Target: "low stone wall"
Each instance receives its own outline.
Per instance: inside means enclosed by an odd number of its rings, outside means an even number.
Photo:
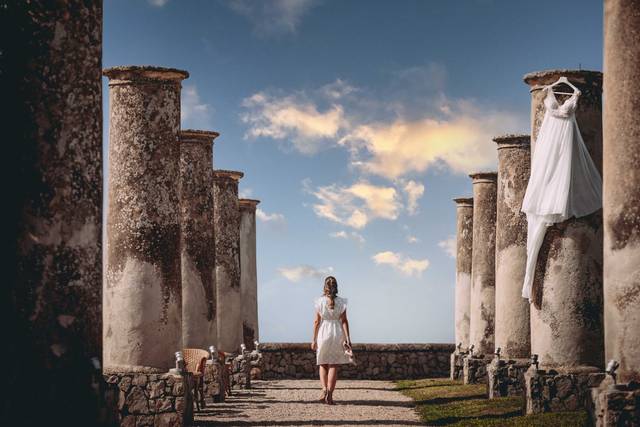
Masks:
[[[107,383],[118,387],[119,391],[118,403],[119,419],[116,424],[123,427],[169,426],[178,427],[193,425],[193,402],[190,390],[192,379],[190,374],[181,375],[163,374],[152,374],[137,372],[120,372],[105,370],[104,377]]]
[[[524,396],[525,381],[524,376],[530,365],[530,359],[500,359],[494,358],[487,368],[489,399],[510,396]]]
[[[339,377],[347,379],[361,379],[380,380],[437,377],[448,377],[450,369],[449,365],[450,355],[455,349],[454,344],[353,344],[353,350],[357,365],[342,365]],[[263,356],[261,378],[266,379],[297,378],[313,379],[318,377],[315,352],[311,351],[309,343],[260,343],[260,349]]]

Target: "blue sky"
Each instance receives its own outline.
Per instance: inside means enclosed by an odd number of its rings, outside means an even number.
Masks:
[[[322,292],[322,278],[329,272],[337,277],[341,295],[348,298],[353,342],[453,342],[454,259],[451,252],[455,230],[455,209],[451,198],[472,195],[468,172],[493,169],[497,158],[492,136],[529,130],[529,93],[521,78],[526,72],[552,68],[602,69],[602,3],[598,0],[547,1],[449,0],[274,0],[270,1],[164,0],[106,0],[104,8],[104,66],[153,64],[187,69],[192,76],[183,82],[183,127],[220,131],[214,150],[214,167],[245,171],[240,187],[243,196],[261,199],[258,215],[258,268],[260,333],[262,341],[310,341],[314,298]],[[105,95],[105,124],[108,117],[108,101]]]

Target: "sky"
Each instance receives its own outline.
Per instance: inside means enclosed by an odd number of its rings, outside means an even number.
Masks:
[[[186,69],[191,74],[182,87],[182,127],[219,131],[214,147],[214,168],[244,171],[239,190],[242,196],[261,200],[257,214],[257,256],[260,341],[265,342],[310,342],[312,334],[313,300],[321,294],[325,275],[337,276],[340,295],[346,298],[353,342],[454,342],[455,197],[472,196],[469,172],[495,170],[497,156],[493,137],[507,133],[529,133],[530,96],[522,75],[532,71],[561,68],[602,70],[602,4],[600,0],[529,1],[491,0],[105,0],[103,66],[154,65]],[[104,78],[105,154],[108,150],[108,86]]]

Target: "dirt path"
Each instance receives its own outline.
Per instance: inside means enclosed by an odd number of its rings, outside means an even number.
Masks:
[[[373,425],[396,426],[421,425],[411,399],[394,390],[394,386],[391,382],[381,381],[358,381],[340,380],[333,397],[337,405],[331,406],[315,401],[321,396],[318,381],[304,380],[279,380],[277,381],[255,381],[253,390],[238,390],[223,404],[210,404],[201,412],[196,414],[196,426],[314,426],[318,425],[341,426],[366,426]]]

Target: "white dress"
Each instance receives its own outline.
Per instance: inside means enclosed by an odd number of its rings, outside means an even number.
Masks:
[[[344,352],[343,343],[345,339],[340,320],[341,313],[344,313],[347,307],[347,299],[336,296],[333,310],[329,306],[329,301],[328,297],[323,296],[315,300],[315,310],[320,314],[321,320],[317,338],[317,346],[316,356],[318,365],[323,364],[345,364],[349,363],[349,358]]]
[[[522,205],[522,211],[526,213],[528,225],[527,244],[527,259],[525,277],[522,292],[522,296],[531,300],[531,291],[537,257],[544,238],[547,227],[572,217],[581,217],[594,212],[602,207],[602,179],[593,162],[581,136],[575,116],[579,95],[575,92],[563,104],[559,104],[551,87],[546,87],[547,94],[544,100],[545,114],[539,131],[531,161],[531,173]]]

